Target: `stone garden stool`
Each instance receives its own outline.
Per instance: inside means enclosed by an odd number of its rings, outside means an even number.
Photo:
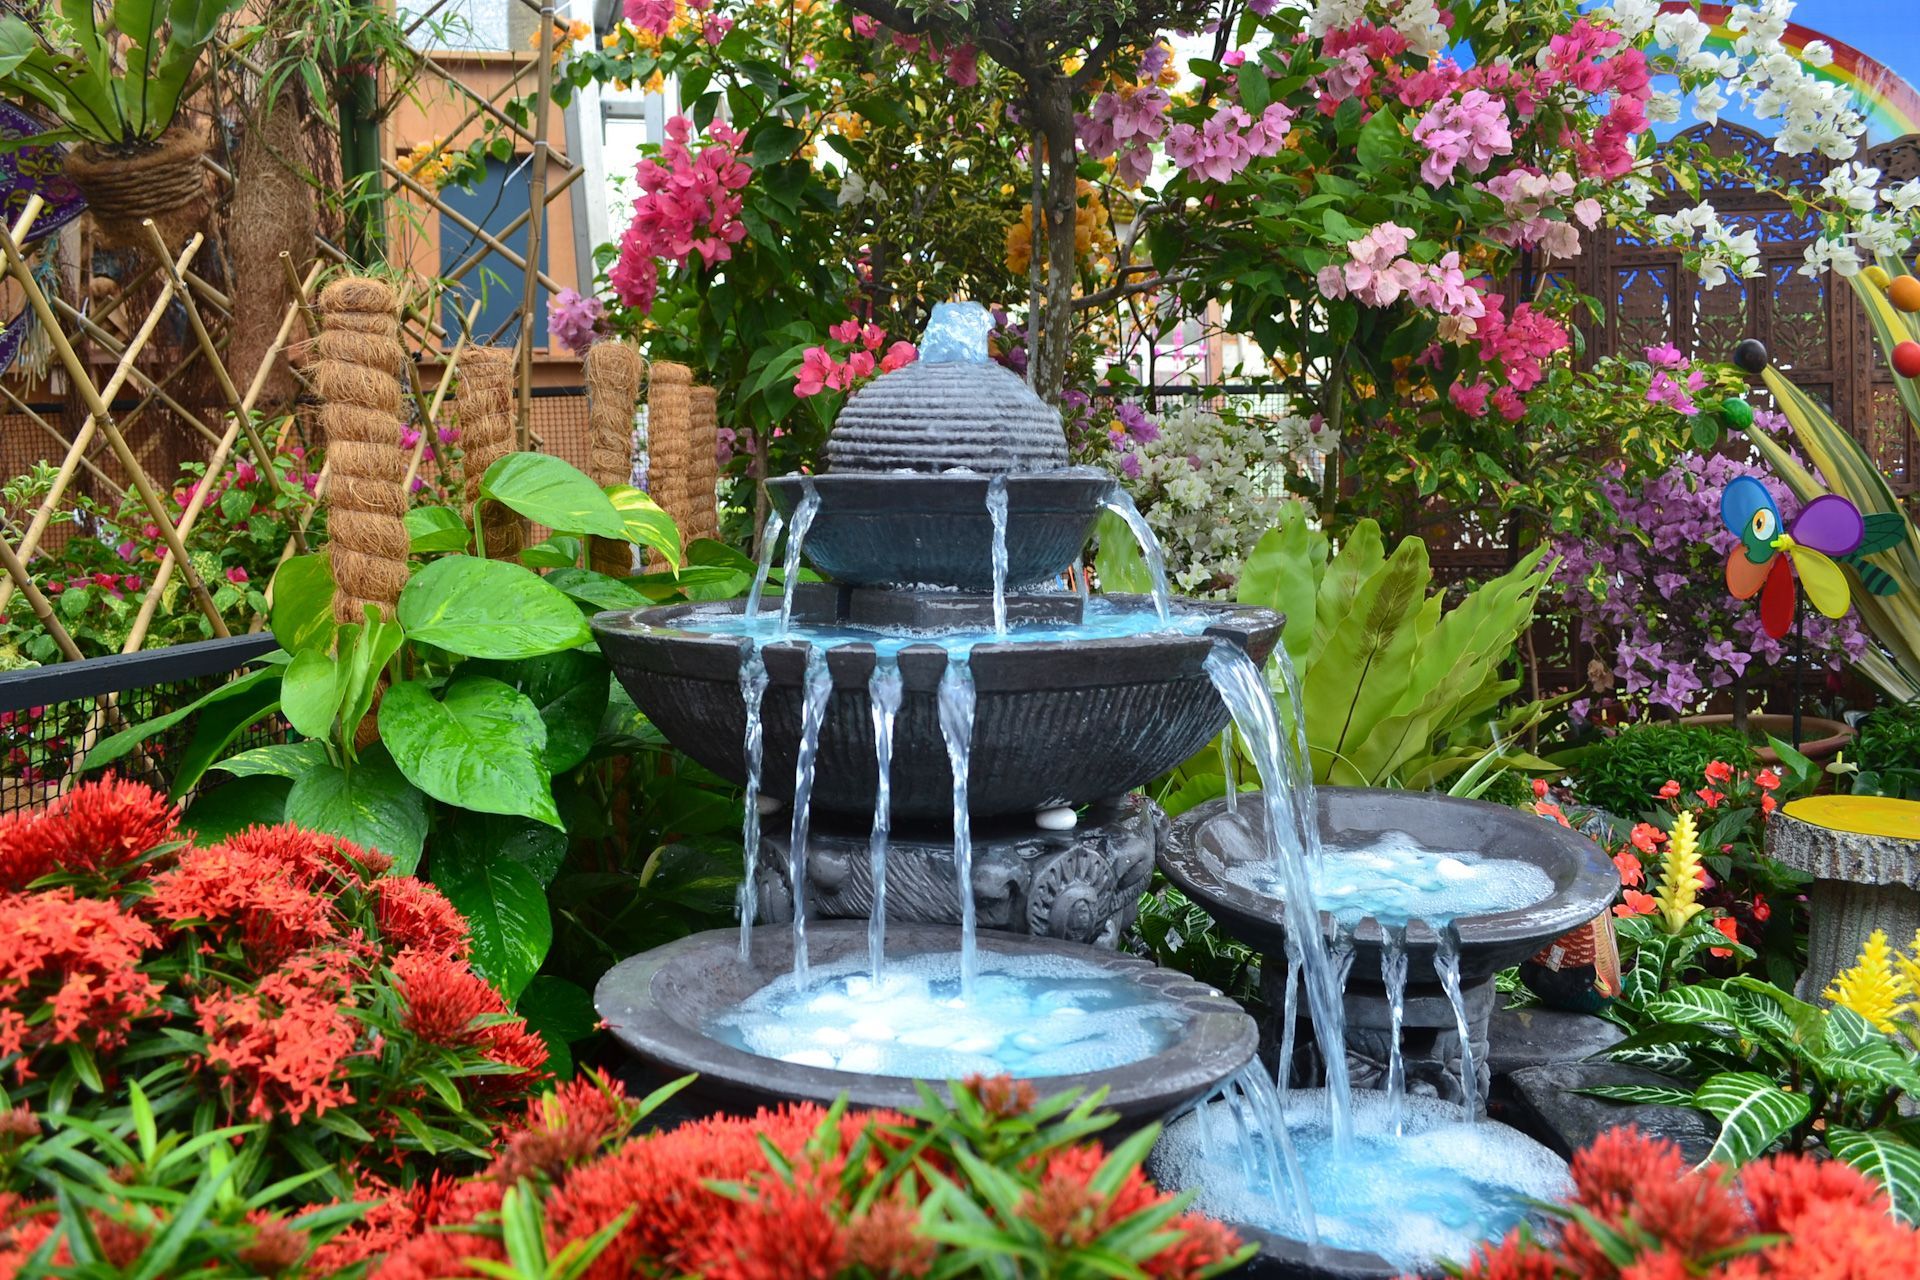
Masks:
[[[1896,948],[1907,944],[1920,926],[1920,802],[1879,797],[1830,795],[1804,798],[1785,805],[1771,835],[1770,854],[1781,862],[1815,877],[1810,891],[1811,927],[1808,964],[1797,989],[1801,998],[1816,1002],[1839,972],[1853,965],[1872,930],[1881,929]]]

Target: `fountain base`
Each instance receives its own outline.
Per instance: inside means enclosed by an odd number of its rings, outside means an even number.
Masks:
[[[1400,1043],[1407,1090],[1411,1095],[1436,1098],[1455,1104],[1464,1102],[1459,1034],[1454,1008],[1440,985],[1409,983],[1405,991]],[[1386,1089],[1392,1044],[1390,1006],[1384,986],[1353,978],[1344,991],[1346,1051],[1350,1077],[1355,1089]],[[1492,979],[1463,986],[1462,997],[1477,1082],[1474,1097],[1485,1099],[1490,1086],[1489,1027],[1499,999]],[[1302,1013],[1294,1036],[1295,1060],[1288,1078],[1297,1085],[1320,1079],[1322,1074],[1309,1019]],[[1284,1008],[1285,958],[1270,955],[1263,966],[1262,994],[1270,1010]],[[1283,1030],[1277,1013],[1262,1024],[1262,1057],[1276,1063]]]
[[[1092,806],[1072,830],[1044,830],[1030,817],[981,822],[972,830],[973,890],[980,928],[1114,947],[1122,931],[1132,922],[1151,877],[1155,853],[1167,827],[1164,813],[1142,796],[1132,795]],[[886,915],[890,926],[894,921],[959,925],[960,915],[951,831],[895,829],[889,836],[886,855]],[[813,819],[807,844],[809,912],[818,919],[866,919],[874,906],[868,829],[821,813]],[[784,925],[793,919],[786,824],[764,822],[756,887],[760,920]]]

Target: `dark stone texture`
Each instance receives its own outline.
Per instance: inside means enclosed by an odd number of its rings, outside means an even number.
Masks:
[[[1204,635],[1154,634],[1074,642],[978,644],[969,659],[978,697],[969,782],[971,812],[979,817],[1089,804],[1126,792],[1191,757],[1213,739],[1229,717],[1202,664],[1219,635],[1263,661],[1277,639],[1282,619],[1264,608],[1182,602],[1184,608],[1208,610],[1217,620]],[[735,781],[744,781],[744,709],[737,678],[750,641],[681,630],[675,625],[698,611],[742,609],[738,601],[722,605],[681,605],[600,614],[593,623],[599,644],[637,705],[670,741],[704,765]],[[863,822],[869,817],[876,783],[868,682],[877,659],[870,645],[836,646],[827,656],[834,683],[820,742],[812,807]],[[934,644],[908,646],[898,656],[905,692],[895,731],[892,782],[894,819],[946,822],[952,807],[951,771],[939,725],[936,692],[948,655]],[[807,643],[792,641],[765,645],[763,795],[791,799]]]
[[[972,832],[972,886],[980,928],[1037,935],[1113,948],[1138,911],[1140,897],[1150,882],[1155,851],[1167,824],[1163,813],[1141,795],[1097,806],[1075,830],[1041,830],[1029,819],[1005,819]],[[959,925],[960,915],[951,830],[891,831],[887,857],[887,921]],[[867,825],[832,825],[815,821],[808,839],[808,901],[814,917],[866,919],[873,908]],[[789,831],[776,817],[766,822],[758,867],[760,920],[783,924],[792,920],[792,897],[788,880]]]
[[[1012,372],[992,363],[919,361],[877,378],[853,394],[837,416],[827,447],[828,470],[835,473],[941,472],[958,467],[989,473],[1035,472],[1065,467],[1069,456],[1061,415]]]
[[[792,937],[786,928],[755,929],[750,963],[740,961],[737,930],[727,929],[693,935],[629,959],[606,973],[595,992],[596,1007],[616,1038],[637,1056],[675,1076],[698,1071],[694,1091],[719,1097],[731,1108],[798,1099],[828,1104],[844,1093],[855,1107],[907,1109],[919,1104],[915,1082],[909,1078],[865,1075],[797,1065],[751,1054],[709,1037],[700,1029],[713,1014],[729,1009],[792,968]],[[1186,1030],[1167,1048],[1141,1061],[1101,1072],[1047,1077],[1046,1092],[1107,1087],[1106,1107],[1132,1123],[1158,1119],[1202,1095],[1253,1058],[1258,1035],[1251,1019],[1230,1000],[1175,971],[1160,969],[1143,959],[1055,940],[982,931],[977,938],[981,955],[1068,955],[1134,981],[1177,1007],[1188,1019]],[[818,966],[866,952],[866,925],[858,921],[825,921],[809,930],[810,956]],[[947,926],[903,924],[889,930],[888,955],[949,954],[958,947],[958,931]]]
[[[1547,871],[1556,889],[1544,900],[1513,911],[1456,919],[1461,941],[1460,972],[1464,983],[1480,981],[1537,953],[1547,943],[1607,910],[1618,890],[1618,874],[1599,847],[1580,834],[1512,808],[1432,793],[1366,788],[1322,787],[1317,790],[1320,826],[1328,858],[1339,857],[1338,843],[1372,833],[1409,832],[1433,848],[1472,851],[1486,856],[1529,861]],[[1160,856],[1160,867],[1183,892],[1208,910],[1228,932],[1273,957],[1284,955],[1285,926],[1280,901],[1233,882],[1224,873],[1235,862],[1264,855],[1265,807],[1253,792],[1240,796],[1237,815],[1254,837],[1244,838],[1217,824],[1227,816],[1224,798],[1195,808],[1175,821]],[[1379,985],[1382,931],[1368,918],[1356,930],[1353,976],[1357,981]],[[1432,973],[1437,934],[1417,920],[1408,926],[1407,951],[1410,977]]]
[[[993,598],[990,593],[943,592],[907,592],[866,588],[847,589],[847,607],[841,618],[850,625],[874,628],[922,630],[961,629],[985,629],[993,627]],[[1005,594],[1003,603],[1009,624],[1076,625],[1082,621],[1084,602],[1073,592]]]
[[[850,474],[773,477],[766,482],[772,504],[789,518],[810,484],[821,501],[802,545],[803,555],[824,577],[851,586],[937,587],[991,592],[993,527],[986,504],[991,478],[989,474]],[[1081,554],[1114,481],[1106,474],[1089,468],[1007,476],[1007,588],[1053,580]]]
[[[1762,373],[1768,366],[1770,359],[1767,347],[1757,339],[1748,338],[1743,340],[1736,345],[1732,354],[1733,362],[1744,372],[1756,375]]]
[[[1689,1163],[1704,1161],[1717,1138],[1719,1125],[1709,1114],[1687,1107],[1624,1104],[1575,1092],[1582,1088],[1604,1085],[1629,1085],[1681,1087],[1677,1081],[1641,1067],[1604,1061],[1551,1064],[1524,1068],[1507,1077],[1514,1096],[1514,1124],[1566,1159],[1604,1131],[1631,1124],[1650,1136],[1674,1140]]]
[[[1491,1074],[1497,1076],[1532,1067],[1585,1060],[1605,1050],[1624,1038],[1625,1033],[1614,1023],[1590,1015],[1532,1006],[1523,1008],[1497,1008],[1492,1015],[1489,1032],[1489,1054],[1487,1064]]]

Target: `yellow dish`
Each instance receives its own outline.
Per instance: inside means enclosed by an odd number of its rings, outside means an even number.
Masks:
[[[1865,835],[1920,840],[1920,801],[1873,796],[1822,795],[1793,800],[1782,810],[1790,816],[1821,827]]]

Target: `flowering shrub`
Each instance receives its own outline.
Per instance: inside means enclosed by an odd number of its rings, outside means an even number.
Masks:
[[[1011,1256],[1025,1259],[1035,1275],[1062,1276],[1125,1273],[1168,1278],[1216,1275],[1244,1257],[1233,1234],[1151,1187],[1137,1167],[1156,1131],[1144,1131],[1107,1154],[1086,1139],[1108,1121],[1070,1095],[1037,1102],[1031,1085],[1002,1078],[959,1085],[951,1108],[931,1103],[912,1115],[828,1112],[810,1104],[785,1106],[747,1118],[715,1118],[629,1139],[632,1106],[617,1087],[597,1078],[581,1079],[531,1108],[483,1176],[455,1187],[391,1201],[365,1245],[393,1249],[369,1274],[375,1280],[466,1276],[509,1259],[512,1233],[531,1199],[549,1257],[569,1248],[592,1257],[584,1277],[693,1273],[712,1280],[997,1274]]]
[[[11,1105],[74,1116],[104,1115],[137,1086],[158,1127],[194,1131],[221,1124],[259,1125],[268,1136],[255,1169],[263,1184],[319,1164],[386,1178],[405,1178],[482,1154],[501,1111],[543,1079],[547,1049],[469,966],[466,922],[435,889],[409,877],[383,876],[389,860],[346,841],[290,826],[254,827],[208,847],[183,846],[174,807],[145,786],[109,779],[81,784],[37,814],[0,817],[0,1059]]]
[[[823,345],[810,346],[802,353],[793,390],[795,396],[803,399],[829,392],[851,391],[878,374],[891,373],[917,360],[919,352],[913,343],[903,340],[888,343],[886,330],[873,323],[862,324],[858,317],[851,317],[830,327],[828,334],[837,351]]]
[[[1465,1280],[1874,1280],[1908,1272],[1920,1250],[1920,1232],[1892,1217],[1888,1195],[1855,1169],[1793,1153],[1755,1161],[1734,1175],[1718,1164],[1693,1169],[1674,1144],[1629,1127],[1605,1131],[1571,1161],[1574,1191],[1568,1203],[1550,1209],[1557,1225],[1542,1237],[1518,1228],[1498,1244],[1484,1246],[1466,1266],[1450,1269]]]
[[[621,303],[644,312],[651,309],[658,287],[660,260],[688,268],[697,253],[700,266],[710,268],[733,257],[733,247],[747,236],[741,213],[745,203],[739,193],[752,174],[736,153],[745,136],[718,119],[709,122],[704,130],[708,141],[696,151],[690,145],[694,126],[686,116],[675,115],[666,125],[667,138],[658,156],[641,160],[636,176],[642,192],[608,278]]]
[[[1855,964],[1838,974],[1823,994],[1825,998],[1861,1016],[1883,1033],[1902,1036],[1920,1050],[1920,930],[1902,953],[1891,947],[1884,930],[1874,929],[1868,937]]]
[[[1615,472],[1604,473],[1599,487],[1618,513],[1620,526],[1555,540],[1562,562],[1557,578],[1564,599],[1580,613],[1580,638],[1613,660],[1609,679],[1618,681],[1622,701],[1687,713],[1696,709],[1717,690],[1730,689],[1741,713],[1748,674],[1755,664],[1776,665],[1789,654],[1791,645],[1764,634],[1757,608],[1732,598],[1725,586],[1724,562],[1738,538],[1724,528],[1719,509],[1721,491],[1737,476],[1753,476],[1765,483],[1789,523],[1800,507],[1789,492],[1762,469],[1726,456],[1688,453],[1661,474],[1630,490]],[[1867,640],[1851,616],[1835,621],[1807,608],[1798,621],[1810,659],[1833,671],[1865,652]],[[1775,430],[1779,415],[1756,415],[1755,429]],[[1583,699],[1572,710],[1583,716],[1591,705]]]

